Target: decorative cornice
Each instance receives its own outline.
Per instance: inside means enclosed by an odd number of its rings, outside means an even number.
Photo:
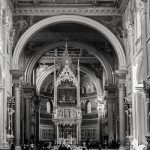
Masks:
[[[58,39],[66,39],[64,38],[69,37],[69,39],[72,38],[77,38],[85,40],[88,39],[95,41],[96,40],[104,42],[107,40],[104,40],[100,34],[94,33],[80,32],[76,31],[75,33],[58,32],[51,32],[47,30],[43,31],[42,31],[38,33],[37,33],[30,38],[29,41],[49,41],[55,39],[53,38]]]
[[[77,8],[71,7],[73,8],[60,7],[62,8],[50,7],[52,8],[48,7],[50,8],[19,8],[15,9],[14,14],[15,15],[27,15],[40,16],[42,15],[46,16],[63,15],[74,15],[72,14],[76,15],[91,16],[103,16],[107,15],[108,17],[108,15],[112,16],[117,15],[122,15],[121,11],[118,9],[110,7],[98,7],[94,8],[96,7],[91,8],[93,7],[85,8]]]

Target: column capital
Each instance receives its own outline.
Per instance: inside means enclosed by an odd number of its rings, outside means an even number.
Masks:
[[[30,103],[32,100],[32,96],[25,96],[24,98],[26,103]]]
[[[22,69],[18,70],[20,69],[16,70],[10,70],[11,75],[12,73],[12,78],[13,84],[20,84],[21,86],[21,81],[18,79],[24,75],[24,70],[20,70]]]
[[[13,87],[16,87],[21,88],[22,86],[20,82],[18,81],[20,80],[17,81],[13,83]]]
[[[115,79],[116,81],[115,82],[120,85],[119,87],[123,85],[124,83],[125,85],[126,79],[127,70],[116,70],[115,73]]]
[[[126,78],[127,70],[116,70],[115,73],[115,75],[119,77],[119,79],[125,79]]]
[[[123,90],[124,92],[125,88],[125,83],[121,82],[119,82],[117,86],[118,88],[118,90]]]
[[[107,92],[111,91],[109,92],[113,92],[117,89],[117,85],[115,84],[110,84],[106,86],[104,86],[104,90],[109,91]]]
[[[113,96],[109,97],[111,96],[106,96],[105,99],[106,99],[108,103],[114,103],[118,102],[117,99],[118,101],[118,97],[117,96]]]
[[[12,77],[16,79],[17,77],[17,79],[22,76],[24,75],[24,70],[20,69],[16,69],[18,70],[10,70],[10,72],[12,75]]]

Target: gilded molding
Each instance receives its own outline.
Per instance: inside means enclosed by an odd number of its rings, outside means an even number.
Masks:
[[[108,15],[106,16],[111,15],[109,16],[120,15],[118,16],[122,15],[121,11],[118,9],[110,7],[98,7],[94,8],[96,7],[90,8],[70,8],[66,7],[60,8],[52,7],[54,8],[16,8],[14,11],[14,15],[31,15],[35,16],[40,15],[50,16],[59,15],[70,15],[68,14],[73,15],[73,14],[75,15],[92,16],[103,16]]]

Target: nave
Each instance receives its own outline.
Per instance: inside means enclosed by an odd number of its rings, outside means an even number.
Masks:
[[[60,144],[70,145],[72,149],[97,149],[144,150],[150,148],[150,62],[150,54],[149,50],[150,46],[150,4],[149,0],[55,0],[0,0],[0,113],[0,150],[8,150],[13,149],[17,150],[26,149],[40,149],[44,148],[59,149]]]

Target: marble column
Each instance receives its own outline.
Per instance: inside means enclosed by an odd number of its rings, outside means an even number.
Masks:
[[[15,150],[21,150],[20,143],[20,105],[21,91],[21,87],[19,86],[15,86]]]
[[[120,84],[118,85],[119,95],[119,124],[120,138],[120,149],[125,149],[124,145],[125,147],[125,135],[126,137],[125,132],[125,113],[124,104],[125,90],[125,85],[124,84]]]
[[[78,126],[78,144],[81,144],[81,123],[79,121]]]
[[[57,132],[56,130],[57,134],[57,144],[59,144],[59,124],[57,124],[56,126],[57,128]]]
[[[31,98],[32,97],[29,96],[25,97],[25,101],[26,105],[24,106],[26,106],[25,111],[26,109],[26,117],[25,128],[25,132],[26,138],[25,139],[28,144],[30,143],[31,129],[31,122],[30,109]]]
[[[114,139],[114,135],[113,126],[113,102],[110,101],[112,100],[108,100],[108,126],[109,140],[110,138]]]
[[[118,90],[119,106],[119,126],[120,136],[119,134],[120,148],[118,149],[123,150],[125,149],[125,142],[126,134],[125,129],[126,131],[125,120],[125,114],[124,101],[126,89],[125,87],[126,79],[125,81],[127,72],[126,70],[117,70],[115,71],[116,75],[116,80],[117,78],[116,82],[118,85]]]
[[[103,141],[103,137],[102,124],[102,114],[101,109],[98,110],[99,116],[99,141],[102,142]]]
[[[116,87],[117,89],[116,85],[107,85],[109,86],[105,86],[105,99],[107,99],[108,105],[108,126],[109,140],[110,138],[114,139],[115,138],[114,136],[115,128],[116,124],[115,126],[114,121],[115,120],[117,119],[117,117],[118,116],[114,117],[114,113],[113,110],[115,106],[116,108]]]
[[[145,128],[145,123],[144,116],[145,118],[144,114],[145,114],[143,110],[145,109],[144,106],[144,102],[143,104],[144,98],[144,92],[143,87],[138,87],[134,88],[136,89],[135,95],[136,101],[136,115],[137,113],[136,118],[136,122],[137,128],[136,133],[138,141],[138,145],[140,145],[144,143],[146,143],[145,135],[145,131],[144,126]]]
[[[78,129],[79,127],[77,123],[76,128],[76,139],[78,145],[79,143],[79,136]]]

